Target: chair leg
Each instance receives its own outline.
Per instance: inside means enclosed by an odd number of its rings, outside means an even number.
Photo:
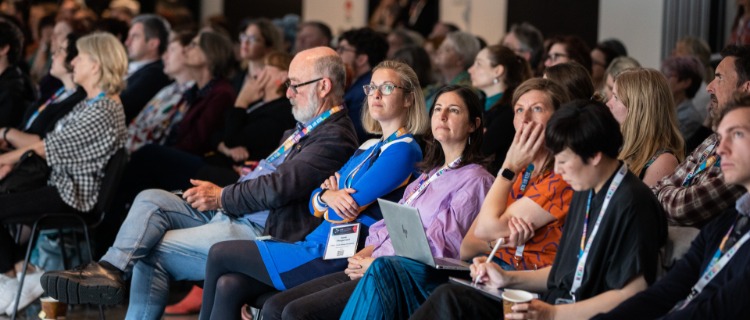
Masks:
[[[31,236],[28,244],[21,275],[19,283],[19,287],[15,299],[15,307],[11,315],[11,320],[15,320],[17,316],[20,299],[27,270],[30,259],[31,252],[34,244],[37,232],[37,228],[39,221],[36,221],[32,227]]]
[[[61,251],[61,257],[63,261],[63,266],[65,270],[71,269],[70,268],[70,264],[68,260],[65,244],[65,235],[62,229],[58,228],[60,229],[57,229],[59,242],[59,246]]]
[[[89,262],[94,262],[92,250],[89,233],[88,229],[88,225],[84,222],[82,224],[85,241],[87,249]],[[98,306],[99,310],[99,314],[100,320],[105,320],[104,306],[100,305]],[[83,259],[83,257],[80,258]]]

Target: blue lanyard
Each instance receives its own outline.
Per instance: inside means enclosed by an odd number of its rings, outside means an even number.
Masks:
[[[406,129],[400,128],[395,132],[390,135],[384,140],[379,142],[370,148],[372,149],[369,155],[352,170],[343,180],[344,181],[343,185],[347,188],[352,188],[354,178],[365,164],[379,151],[382,146],[390,142],[407,133]],[[338,183],[341,184],[341,182]]]
[[[713,166],[720,166],[720,157],[717,155],[710,155],[713,151],[716,145],[715,143],[706,149],[703,153],[701,157],[701,162],[699,166],[688,174],[685,178],[682,185],[684,187],[690,185],[695,176]]]
[[[48,105],[55,102],[64,96],[68,97],[68,91],[65,90],[64,86],[57,91],[43,104],[36,110],[34,112],[30,117],[26,124],[25,129],[28,130],[41,112],[45,110]]]
[[[522,196],[528,185],[533,172],[535,168],[533,164],[529,164],[527,167],[525,172],[522,178],[522,182],[520,188],[520,192]]]
[[[105,97],[105,93],[104,92],[100,92],[98,95],[93,98],[87,99],[85,101],[86,105],[89,106],[90,106],[97,102],[101,100]]]

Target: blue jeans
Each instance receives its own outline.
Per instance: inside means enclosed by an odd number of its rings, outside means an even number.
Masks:
[[[208,251],[212,245],[222,241],[233,240],[252,240],[263,232],[262,227],[244,220],[233,220],[217,211],[199,211],[189,206],[185,201],[169,192],[161,190],[145,190],[137,196],[129,213],[119,231],[115,242],[102,259],[121,269],[131,276],[130,301],[126,319],[160,319],[166,306],[169,289],[169,280],[192,280],[196,281],[204,279]]]

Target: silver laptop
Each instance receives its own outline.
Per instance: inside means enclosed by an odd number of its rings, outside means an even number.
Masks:
[[[402,205],[388,200],[378,199],[379,203],[396,255],[412,259],[438,269],[455,270],[469,270],[469,264],[456,259],[444,258],[436,258],[432,255],[420,216],[418,210],[414,207]]]

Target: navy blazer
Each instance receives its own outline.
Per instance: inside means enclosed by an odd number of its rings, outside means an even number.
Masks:
[[[127,87],[119,94],[124,108],[126,119],[126,124],[129,124],[140,112],[153,97],[163,88],[173,81],[163,72],[164,66],[162,60],[158,60],[142,67],[127,78]]]
[[[300,241],[321,223],[321,219],[314,216],[309,211],[308,202],[312,192],[325,180],[345,164],[358,146],[355,131],[345,109],[332,115],[305,137],[290,151],[285,160],[274,173],[225,187],[222,196],[223,210],[233,215],[238,215],[265,210],[270,210],[263,233],[289,241]],[[289,129],[282,139],[286,139],[294,131]]]

